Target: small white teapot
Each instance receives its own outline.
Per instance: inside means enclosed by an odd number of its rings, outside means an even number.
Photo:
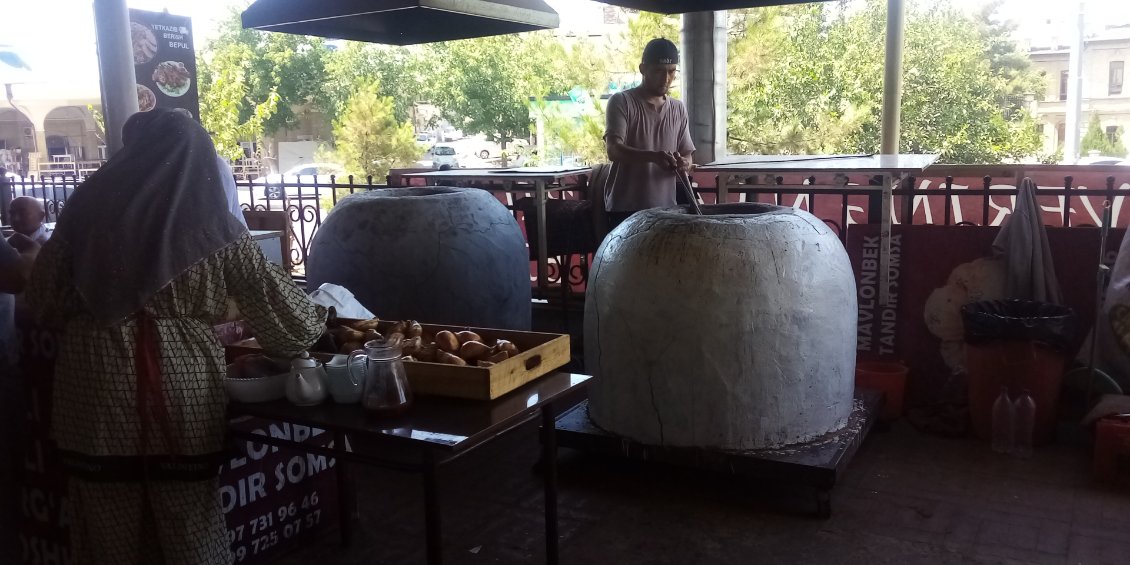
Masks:
[[[322,403],[329,396],[326,383],[327,378],[322,363],[310,357],[308,352],[303,352],[300,356],[292,360],[290,373],[286,387],[286,397],[292,403],[299,406],[312,406]]]

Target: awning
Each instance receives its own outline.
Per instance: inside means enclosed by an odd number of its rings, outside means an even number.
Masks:
[[[244,28],[386,44],[406,45],[507,34],[555,28],[559,26],[559,15],[542,0],[257,0],[241,14]]]
[[[772,6],[790,4],[808,3],[815,0],[597,0],[601,3],[646,11],[670,14],[704,11],[714,11]]]
[[[0,84],[16,84],[29,82],[33,82],[34,80],[30,66],[25,62],[12,46],[8,45],[0,45]]]

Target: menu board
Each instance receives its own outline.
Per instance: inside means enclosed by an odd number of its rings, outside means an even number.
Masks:
[[[191,30],[191,18],[167,13],[130,9],[130,22],[132,49],[134,58],[139,111],[146,112],[156,107],[167,108],[184,108],[199,120],[199,100],[196,61]]]

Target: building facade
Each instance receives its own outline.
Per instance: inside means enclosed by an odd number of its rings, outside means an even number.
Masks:
[[[1097,115],[1104,131],[1112,138],[1121,127],[1123,143],[1128,143],[1127,134],[1130,130],[1130,85],[1126,85],[1126,68],[1130,58],[1130,27],[1122,26],[1108,29],[1085,39],[1082,57],[1082,113],[1079,122],[1081,140],[1093,115]],[[1044,154],[1054,155],[1063,147],[1066,134],[1066,104],[1069,81],[1068,71],[1070,48],[1063,45],[1035,46],[1030,49],[1029,55],[1035,67],[1043,73],[1046,81],[1046,89],[1042,99],[1034,101],[1034,111],[1044,138]],[[1125,154],[1116,157],[1128,158]]]

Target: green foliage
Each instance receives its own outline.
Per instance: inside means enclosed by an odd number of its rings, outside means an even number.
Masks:
[[[425,100],[428,69],[420,49],[384,46],[357,42],[346,42],[344,46],[332,54],[325,66],[325,77],[323,81],[325,108],[330,116],[336,117],[341,115],[350,97],[362,86],[375,80],[380,86],[382,95],[392,97],[394,104],[394,115],[398,121],[412,120],[414,105]]]
[[[345,134],[355,172],[381,171],[406,159],[401,142],[421,102],[437,105],[442,116],[468,134],[481,134],[504,145],[531,133],[531,102],[581,89],[597,100],[614,73],[635,73],[644,45],[657,36],[679,41],[680,19],[642,11],[630,18],[626,30],[605,48],[582,39],[563,44],[552,33],[542,32],[441,43],[405,48],[346,42],[333,51],[322,39],[243,29],[234,11],[216,40],[203,49],[199,64],[202,118],[222,153],[235,158],[240,141],[256,140],[296,123],[295,112],[320,111],[335,123],[335,137]],[[859,0],[849,3],[817,3],[730,11],[729,146],[734,153],[849,153],[879,150],[886,3],[882,0]],[[912,0],[908,8],[901,149],[905,152],[940,152],[947,163],[995,163],[1036,154],[1040,142],[1027,109],[1027,95],[1042,96],[1043,81],[1020,49],[1007,38],[1012,25],[995,18],[997,0],[970,17],[946,4]],[[571,116],[546,112],[546,156],[575,155],[590,162],[604,161],[603,112],[598,109]],[[390,137],[383,144],[359,130],[384,132]],[[351,121],[362,115],[373,121],[356,124]],[[374,146],[390,153],[378,157]]]
[[[551,133],[546,141],[547,158],[550,163],[563,156],[574,156],[590,165],[607,161],[606,148],[603,139],[605,124],[605,111],[596,98],[591,100],[591,109],[576,117],[566,116],[556,109],[543,107],[541,111],[544,118],[546,131]]]
[[[996,14],[1005,0],[992,0],[980,8],[976,19],[993,74],[1006,80],[1005,99],[998,101],[1011,112],[1024,109],[1027,97],[1031,96],[1037,99],[1042,99],[1046,89],[1046,83],[1042,73],[1035,70],[1029,57],[1011,38],[1017,27],[1014,22],[999,19]]]
[[[104,117],[99,107],[97,107],[91,104],[87,104],[86,106],[89,113],[90,113],[96,129],[95,134],[100,143],[106,144],[105,126]]]
[[[393,99],[382,95],[379,84],[374,81],[361,87],[348,101],[340,118],[334,125],[334,133],[339,158],[347,170],[364,175],[372,175],[375,182],[382,182],[391,168],[408,166],[421,157],[422,152],[415,140],[414,129],[410,123],[396,120]]]
[[[618,65],[621,72],[633,72],[637,71],[644,48],[649,41],[656,38],[666,38],[678,45],[680,41],[680,33],[681,25],[679,17],[650,12],[642,11],[628,20],[627,29],[621,36],[618,54],[619,61]]]
[[[263,125],[267,134],[296,125],[297,118],[294,112],[296,107],[308,106],[322,110],[333,110],[324,86],[327,76],[325,67],[332,53],[322,38],[267,32],[243,28],[238,10],[233,10],[226,21],[221,24],[219,37],[207,46],[205,62],[212,66],[219,59],[241,67],[245,92],[243,100],[227,98],[226,102],[238,105],[240,121],[248,121],[257,111],[256,107],[275,95],[281,103],[265,119]]]
[[[737,153],[873,153],[879,150],[885,25],[885,1],[869,0],[857,10],[835,9],[824,4],[795,5],[766,10],[733,11],[735,33],[730,37],[730,149]],[[940,152],[945,163],[994,163],[1033,155],[1040,142],[1028,112],[1010,96],[1038,78],[1031,70],[1009,62],[1016,49],[1002,42],[988,44],[984,24],[941,3],[927,6],[912,3],[907,10],[901,140],[901,152]]]
[[[1088,128],[1080,143],[1080,153],[1085,156],[1091,151],[1098,151],[1098,155],[1123,158],[1127,157],[1127,150],[1121,138],[1123,131],[1123,127],[1118,127],[1113,140],[1109,137],[1102,126],[1098,114],[1092,113],[1088,124]]]
[[[425,49],[427,63],[435,71],[426,83],[430,101],[440,107],[445,118],[468,134],[483,134],[490,140],[504,145],[515,139],[528,137],[531,123],[529,109],[530,99],[554,95],[563,95],[576,86],[596,88],[600,81],[602,65],[594,48],[583,43],[568,50],[550,33],[527,33],[513,36],[498,36],[431,44]]]
[[[262,139],[267,121],[274,115],[279,106],[279,96],[273,89],[261,98],[252,98],[249,77],[250,71],[246,63],[250,56],[250,48],[242,45],[233,45],[227,48],[212,53],[209,61],[198,57],[198,71],[201,117],[204,127],[210,132],[217,151],[228,159],[243,158],[240,141],[258,141]]]
[[[1063,147],[1061,146],[1053,153],[1043,153],[1038,156],[1037,160],[1040,164],[1051,165],[1057,165],[1063,162],[1064,158],[1064,154]]]

